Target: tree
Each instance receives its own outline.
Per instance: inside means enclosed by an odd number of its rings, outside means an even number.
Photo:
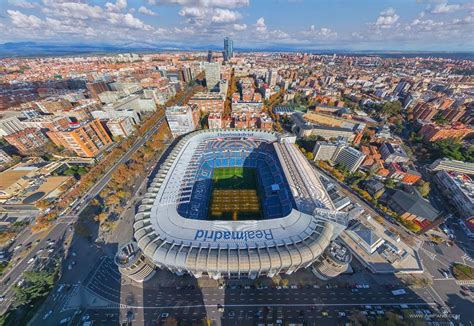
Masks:
[[[395,188],[396,184],[395,180],[391,178],[388,178],[385,182],[385,186],[388,188],[393,188],[391,189]]]
[[[427,197],[429,195],[430,191],[430,183],[423,180],[420,180],[417,185],[417,188],[419,192],[423,197]]]
[[[45,271],[36,272],[27,271],[23,273],[25,281],[26,287],[14,286],[15,296],[15,304],[19,306],[27,304],[36,299],[47,295],[53,286],[56,274],[57,273],[49,273]]]
[[[381,112],[380,110],[381,115],[389,117],[392,117],[396,115],[400,114],[402,105],[401,104],[398,100],[395,101],[385,102],[382,107]]]
[[[474,147],[472,146],[463,147],[463,143],[458,139],[448,138],[441,140],[437,141],[432,144],[432,151],[430,151],[434,153],[434,158],[442,158],[446,157],[461,161],[474,162]]]
[[[109,206],[115,206],[120,204],[120,198],[114,194],[112,194],[108,196],[104,199],[106,205]]]
[[[49,200],[43,199],[38,201],[35,204],[36,207],[42,210],[43,210],[47,209],[50,205],[50,204]]]
[[[98,223],[103,223],[107,220],[108,216],[109,215],[105,212],[103,212],[99,213],[96,217],[96,220],[100,222]]]

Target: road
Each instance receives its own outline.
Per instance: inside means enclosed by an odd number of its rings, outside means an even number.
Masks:
[[[38,235],[32,235],[28,237],[28,232],[23,233],[29,241],[30,238],[35,239],[31,250],[7,272],[2,276],[0,286],[0,292],[5,295],[4,301],[0,303],[0,313],[4,313],[10,306],[13,300],[13,292],[12,288],[21,278],[23,272],[31,269],[35,263],[30,260],[36,258],[37,251],[47,246],[48,239],[63,242],[66,230],[76,222],[79,215],[88,205],[91,200],[101,191],[110,180],[115,170],[123,163],[127,162],[131,157],[159,128],[165,119],[164,116],[157,121],[155,125],[136,141],[112,167],[95,183],[71,209],[68,215],[59,217],[51,229],[45,233]],[[56,250],[62,247],[58,244]],[[24,246],[28,242],[23,242]]]

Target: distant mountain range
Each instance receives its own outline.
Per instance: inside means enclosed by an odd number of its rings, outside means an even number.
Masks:
[[[189,46],[178,45],[173,43],[165,44],[155,44],[143,42],[130,42],[117,45],[105,44],[89,44],[85,43],[65,44],[49,43],[27,42],[10,42],[8,43],[0,44],[0,57],[20,57],[43,56],[61,56],[70,55],[93,54],[119,53],[128,52],[142,53],[176,51],[182,50],[195,51],[222,51],[222,48],[215,45]],[[456,59],[463,59],[474,60],[474,52],[411,51],[378,51],[374,50],[360,51],[356,51],[336,49],[297,49],[292,47],[278,46],[273,46],[262,49],[246,48],[235,48],[238,52],[257,51],[286,52],[304,52],[324,54],[376,55],[383,57],[440,57]]]

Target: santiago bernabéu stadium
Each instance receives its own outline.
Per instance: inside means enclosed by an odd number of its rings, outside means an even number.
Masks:
[[[307,268],[319,262],[331,246],[332,242],[347,225],[347,213],[337,212],[320,180],[321,176],[310,164],[294,143],[294,137],[262,130],[243,130],[225,129],[196,131],[184,136],[175,146],[152,181],[135,217],[134,228],[135,245],[122,248],[117,256],[121,270],[140,282],[149,276],[155,268],[165,269],[178,274],[188,273],[196,277],[207,276],[214,278],[234,278],[267,276],[271,277],[280,273],[290,274],[301,268]]]

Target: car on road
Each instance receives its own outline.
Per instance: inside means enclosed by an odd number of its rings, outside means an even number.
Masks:
[[[0,295],[0,302],[3,302],[5,298],[5,296],[4,295]]]
[[[224,307],[220,304],[219,305],[218,303],[217,308],[219,312],[224,312]]]
[[[36,257],[33,257],[29,259],[27,263],[30,264],[34,262]]]
[[[323,311],[322,310],[321,315],[325,317],[329,316],[329,315],[328,311]]]
[[[80,319],[83,321],[87,321],[91,318],[90,317],[89,315],[85,315]]]
[[[339,317],[345,317],[346,315],[346,313],[342,311],[341,311],[338,313]]]
[[[71,317],[68,317],[63,319],[58,323],[62,324],[65,324],[69,322],[71,319]]]
[[[65,285],[63,284],[62,284],[58,287],[57,292],[58,293],[59,293],[64,289]]]
[[[52,310],[48,311],[43,317],[43,320],[45,320],[51,315],[53,311]]]
[[[229,317],[234,317],[235,315],[235,311],[231,310],[230,310],[228,314]]]
[[[160,317],[163,318],[168,318],[169,317],[169,313],[165,312],[161,313]]]

